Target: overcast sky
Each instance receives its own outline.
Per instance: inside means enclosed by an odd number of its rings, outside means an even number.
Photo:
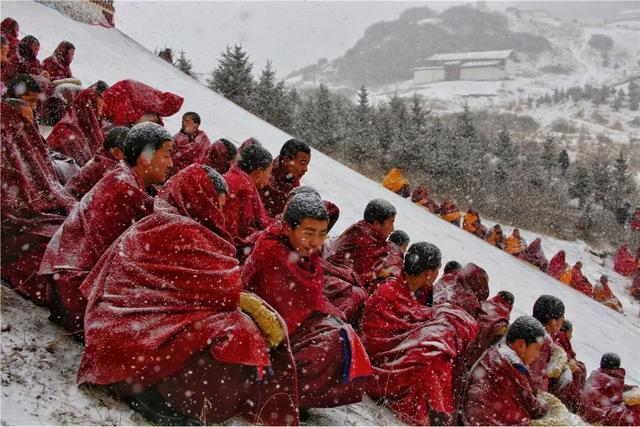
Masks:
[[[340,56],[362,36],[366,28],[378,21],[396,19],[402,11],[409,7],[425,5],[437,10],[468,2],[384,2],[302,1],[278,2],[274,1],[250,2],[188,1],[122,1],[116,0],[116,26],[149,49],[171,47],[176,53],[183,48],[192,61],[196,72],[209,72],[215,68],[218,58],[227,45],[242,44],[253,62],[256,75],[269,58],[281,78],[292,71],[316,62],[321,58],[333,59]],[[500,9],[514,3],[521,8],[547,8],[555,15],[564,19],[581,18],[600,18],[612,15],[621,9],[638,8],[638,2],[552,1],[536,2],[487,2],[490,7]]]

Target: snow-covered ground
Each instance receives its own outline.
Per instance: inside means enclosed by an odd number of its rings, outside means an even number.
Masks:
[[[314,150],[309,171],[302,183],[314,186],[341,208],[341,217],[333,232],[338,234],[352,223],[360,219],[366,203],[371,199],[381,197],[392,201],[399,210],[395,226],[410,233],[413,241],[430,241],[441,248],[445,260],[455,259],[463,263],[474,262],[488,270],[492,295],[504,288],[514,293],[516,300],[513,316],[529,313],[536,298],[543,293],[556,295],[564,301],[567,309],[566,317],[574,322],[574,347],[589,371],[597,367],[602,352],[613,351],[619,353],[627,370],[627,382],[640,384],[640,323],[637,316],[637,306],[632,307],[628,299],[624,302],[627,314],[622,316],[461,230],[436,218],[408,201],[390,193],[379,185]],[[75,387],[75,375],[80,359],[81,347],[70,340],[61,329],[47,322],[47,312],[21,300],[9,290],[2,288],[2,423],[7,425],[90,424],[144,424],[143,420],[103,392]],[[117,30],[77,23],[42,5],[31,2],[2,2],[2,17],[11,16],[20,22],[21,35],[32,34],[41,40],[41,58],[48,56],[62,39],[72,41],[76,46],[76,56],[72,68],[75,75],[89,85],[99,78],[111,83],[126,78],[133,78],[185,97],[185,103],[181,112],[166,120],[167,127],[174,132],[180,127],[180,113],[190,110],[196,111],[202,116],[202,126],[212,138],[226,137],[239,142],[253,135],[275,154],[289,136],[238,107],[172,67]],[[313,409],[310,423],[328,425],[399,425],[388,411],[369,400],[358,404],[332,409]],[[601,268],[611,276],[617,293],[621,296],[622,281],[609,268],[594,266],[579,243],[566,244],[546,237],[544,248],[549,257],[562,246],[568,252],[568,261],[573,262],[583,257],[588,275],[594,279]]]

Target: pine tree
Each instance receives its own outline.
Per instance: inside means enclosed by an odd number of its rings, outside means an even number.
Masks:
[[[272,70],[271,61],[267,61],[267,63],[261,74],[258,82],[255,86],[252,95],[252,109],[255,114],[275,126],[278,126],[277,120],[275,112],[279,107],[277,104],[279,100],[277,99],[276,94],[275,72]]]
[[[184,50],[180,50],[178,59],[175,63],[176,68],[177,68],[186,74],[194,78],[195,78],[192,68],[192,61],[187,58]]]
[[[640,104],[640,87],[637,82],[634,80],[629,83],[628,92],[629,105],[629,109],[633,111],[638,111]]]
[[[556,158],[557,160],[556,145],[553,136],[547,135],[544,140],[542,147],[541,160],[541,164],[543,168],[547,173],[550,177],[552,175],[556,165],[557,165]]]
[[[626,199],[634,192],[635,187],[629,171],[629,167],[627,159],[623,151],[620,150],[619,155],[615,160],[613,176],[613,187],[611,190],[614,208],[621,206]]]
[[[588,167],[583,164],[579,164],[573,174],[569,191],[570,195],[579,199],[580,206],[584,207],[589,198],[593,189],[593,180]]]
[[[251,110],[251,95],[253,87],[252,65],[247,54],[240,45],[234,45],[233,49],[227,46],[226,51],[222,53],[222,57],[219,61],[219,65],[212,73],[212,78],[207,80],[208,87],[221,94],[238,105],[246,109]]]
[[[567,152],[566,149],[562,149],[558,157],[558,162],[560,166],[562,172],[562,176],[564,177],[570,165],[570,160]]]

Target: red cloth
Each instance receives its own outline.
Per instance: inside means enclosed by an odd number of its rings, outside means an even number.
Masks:
[[[71,107],[67,109],[65,116],[54,126],[52,131],[47,139],[47,143],[56,150],[72,158],[81,166],[87,163],[93,155],[103,149],[104,135],[97,112],[96,102],[99,96],[94,87],[89,87],[78,94],[75,98]]]
[[[390,407],[403,421],[417,425],[430,425],[430,411],[452,414],[455,408],[453,392],[453,373],[455,360],[469,342],[473,340],[478,331],[478,323],[465,312],[447,304],[434,309],[422,305],[416,301],[406,283],[401,278],[392,278],[382,283],[366,302],[361,322],[361,332],[364,344],[374,367],[373,374],[367,385],[367,393],[374,399],[386,399]]]
[[[629,292],[632,297],[639,301],[640,301],[640,270],[638,270],[632,277],[632,283],[629,289]]]
[[[434,306],[447,303],[461,308],[475,318],[478,319],[482,312],[481,302],[486,300],[489,294],[488,277],[487,273],[481,268],[474,264],[468,264],[456,274],[446,274],[433,285],[433,302]]]
[[[17,66],[15,60],[9,59],[5,62],[0,62],[0,74],[1,82],[6,86],[17,74]]]
[[[608,284],[608,280],[605,276],[601,276],[600,280],[595,285],[593,289],[593,298],[604,305],[621,313],[623,312],[622,306],[619,300],[615,295]]]
[[[45,304],[48,297],[48,282],[35,275],[47,244],[76,202],[63,189],[57,179],[46,149],[36,128],[8,104],[1,103],[2,120],[0,125],[2,165],[1,171],[2,265],[2,278],[7,281],[22,294],[39,303]]]
[[[85,164],[75,176],[66,183],[65,188],[69,193],[80,199],[94,187],[101,179],[118,165],[118,161],[114,159],[111,155],[103,150],[99,150],[92,159]]]
[[[36,58],[38,57],[33,53],[32,44],[29,40],[22,39],[18,44],[17,50],[18,52],[18,59],[17,66],[18,72],[38,76],[44,71],[40,61]]]
[[[286,166],[282,161],[279,155],[272,161],[272,170],[268,185],[260,190],[260,196],[266,211],[269,216],[273,218],[282,213],[289,193],[293,189],[300,186],[300,181],[292,176],[287,170]]]
[[[540,418],[546,414],[548,408],[537,399],[535,389],[531,384],[531,380],[526,368],[516,354],[505,343],[491,349],[485,353],[470,372],[467,381],[463,414],[464,425],[530,425],[532,419]]]
[[[224,212],[227,230],[233,236],[241,262],[249,254],[258,236],[270,223],[265,211],[257,188],[248,175],[237,166],[233,166],[224,176],[228,186],[229,190],[223,212]]]
[[[221,174],[226,174],[229,170],[231,166],[231,162],[233,159],[230,154],[225,145],[222,141],[218,140],[212,144],[210,156],[210,161],[213,168]]]
[[[614,267],[615,271],[623,276],[627,277],[632,275],[636,270],[640,261],[634,258],[629,249],[627,245],[622,245],[616,254],[614,261]]]
[[[548,266],[547,273],[551,276],[558,280],[560,280],[561,275],[565,272],[568,266],[565,259],[565,250],[560,250],[557,254],[553,256]]]
[[[324,294],[331,304],[340,310],[344,315],[346,321],[354,326],[358,324],[367,294],[365,290],[360,286],[357,276],[351,269],[346,268],[342,268],[331,263],[323,257],[321,261],[324,274]]]
[[[104,99],[105,105],[104,110],[106,115],[115,126],[128,126],[132,125],[146,113],[155,113],[163,117],[171,116],[179,111],[183,103],[184,99],[179,96],[169,92],[162,92],[152,87],[138,81],[132,80],[122,80],[109,87],[104,93]]]
[[[555,343],[561,347],[566,353],[569,360],[575,360],[576,365],[576,369],[572,374],[572,378],[570,382],[565,382],[560,379],[550,381],[550,392],[556,396],[573,412],[577,409],[580,403],[580,395],[586,379],[586,368],[583,362],[576,360],[576,354],[572,347],[571,343],[565,332],[561,331],[553,337]]]
[[[547,375],[547,368],[552,354],[552,350],[554,343],[553,338],[548,334],[546,334],[537,359],[530,363],[528,369],[530,374],[532,386],[537,390],[548,392],[549,386],[549,379]]]
[[[69,42],[61,42],[54,51],[52,55],[46,58],[43,62],[44,70],[48,72],[51,80],[56,80],[72,78],[73,76],[70,67],[71,61],[69,57],[69,52],[71,49]]]
[[[431,212],[435,213],[439,210],[439,206],[437,204],[429,195],[428,191],[425,186],[418,185],[414,190],[411,195],[411,201],[425,208]]]
[[[510,321],[510,315],[513,307],[511,303],[498,295],[481,303],[482,312],[478,320],[480,325],[480,330],[475,341],[474,346],[473,353],[470,357],[470,362],[473,363],[496,341],[498,331],[507,327]]]
[[[77,205],[50,241],[40,266],[39,274],[50,275],[60,274],[61,280],[66,274],[77,273],[75,281],[62,280],[55,284],[58,294],[68,296],[69,302],[61,300],[68,322],[74,322],[81,325],[84,313],[82,301],[83,296],[76,287],[95,265],[106,250],[130,225],[150,213],[153,205],[153,199],[144,191],[144,186],[132,168],[122,162],[87,193]],[[74,286],[70,289],[60,289],[66,286]]]
[[[345,230],[332,246],[331,251],[327,259],[333,264],[345,268],[349,268],[353,270],[358,277],[359,281],[368,292],[373,283],[379,279],[379,272],[384,266],[385,259],[389,254],[389,249],[388,242],[374,230],[370,224],[363,220],[361,220]]]
[[[212,147],[209,139],[205,131],[199,130],[195,137],[193,137],[181,131],[176,134],[173,139],[173,154],[172,152],[173,167],[170,172],[171,176],[190,165],[195,163],[211,165],[210,159]]]
[[[624,383],[625,375],[625,370],[621,368],[611,369],[605,369],[601,368],[593,371],[587,380],[581,394],[581,408],[580,415],[586,422],[605,425],[624,425],[635,426],[640,425],[640,406],[628,406],[623,402],[622,394],[626,388]]]
[[[543,251],[541,245],[541,241],[538,239],[533,240],[522,254],[517,257],[537,267],[544,272],[547,270],[549,263]]]
[[[640,208],[635,210],[633,218],[630,223],[630,229],[633,231],[640,231]]]
[[[588,280],[581,271],[581,269],[574,265],[571,272],[571,277],[570,286],[575,289],[591,298],[593,294],[592,286]]]
[[[7,40],[9,44],[9,49],[8,58],[14,58],[17,54],[17,47],[19,43],[19,27],[18,23],[14,19],[7,17],[0,24],[1,33]]]

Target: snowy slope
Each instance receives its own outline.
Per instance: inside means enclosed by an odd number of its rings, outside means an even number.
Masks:
[[[388,192],[379,185],[343,166],[318,152],[314,152],[310,170],[302,182],[318,188],[324,196],[340,206],[342,215],[332,234],[338,234],[347,226],[360,219],[366,203],[376,197],[388,198],[399,210],[396,227],[408,231],[414,241],[423,240],[433,242],[441,248],[445,260],[456,259],[461,262],[474,262],[484,267],[490,275],[492,295],[504,288],[516,294],[515,316],[530,312],[535,299],[542,293],[553,294],[565,300],[567,315],[574,323],[574,348],[590,370],[595,368],[603,351],[617,351],[626,363],[628,381],[640,385],[640,327],[637,317],[620,315],[587,298],[465,232],[447,224],[407,201]],[[226,137],[239,142],[251,136],[258,138],[274,154],[289,136],[224,99],[172,67],[117,30],[85,25],[67,19],[54,11],[35,2],[2,2],[2,17],[11,16],[20,22],[22,35],[33,34],[41,40],[41,58],[48,56],[60,40],[67,39],[76,45],[76,57],[72,66],[75,75],[88,84],[100,79],[112,83],[125,78],[133,78],[186,97],[182,112],[193,110],[201,114],[203,127],[212,138]],[[47,324],[45,311],[10,297],[2,303],[3,324],[14,323],[12,331],[3,332],[3,369],[2,422],[8,424],[59,424],[65,419],[52,414],[64,411],[85,411],[84,418],[69,420],[79,423],[99,423],[98,407],[106,402],[110,408],[115,404],[105,395],[87,393],[74,387],[74,372],[80,359],[80,347],[65,340],[65,344],[48,357],[49,365],[60,369],[46,369],[37,364],[40,358],[16,355],[11,365],[4,363],[20,340],[36,345],[35,354],[43,354],[37,346],[43,346],[62,333],[60,329]],[[334,409],[312,411],[312,424],[399,424],[388,412],[368,400],[360,404]],[[119,414],[112,414],[110,409],[104,412],[105,423],[137,424],[141,422],[127,410]],[[171,131],[178,131],[181,113],[165,121]],[[40,403],[37,395],[47,393],[52,400]],[[43,327],[25,328],[39,318]],[[20,373],[26,380],[19,382],[13,379]],[[10,375],[6,367],[20,371]]]

